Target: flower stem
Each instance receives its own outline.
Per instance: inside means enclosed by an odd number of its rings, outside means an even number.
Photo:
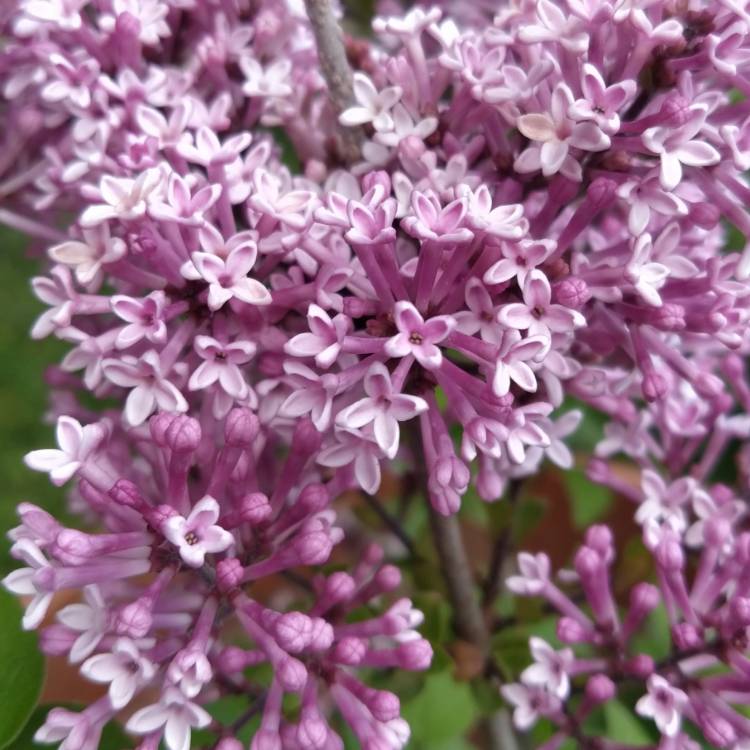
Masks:
[[[337,115],[353,104],[352,72],[346,55],[341,28],[334,15],[330,0],[304,0],[316,42],[320,65],[328,87],[329,96]],[[360,154],[360,143],[363,135],[359,128],[341,128],[343,152],[342,156],[349,162],[358,161]]]

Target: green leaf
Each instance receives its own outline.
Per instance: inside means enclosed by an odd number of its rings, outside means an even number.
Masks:
[[[455,743],[472,725],[479,715],[479,709],[469,684],[455,681],[450,672],[446,671],[428,676],[421,693],[402,707],[402,715],[409,722],[412,732],[410,747],[415,750],[440,748],[446,750],[468,746]],[[454,742],[450,746],[446,742]]]
[[[28,721],[37,703],[44,678],[44,659],[38,648],[35,634],[21,630],[22,608],[15,598],[4,590],[0,588],[0,610],[3,615],[0,619],[0,663],[3,667],[0,673],[0,748],[6,747],[17,737]]]
[[[610,490],[594,483],[589,480],[582,469],[574,468],[562,473],[570,497],[572,518],[576,528],[582,529],[599,520],[607,514],[613,502],[613,496]]]
[[[617,700],[612,700],[604,705],[604,711],[607,730],[607,739],[636,746],[653,745],[654,737],[648,730],[644,722],[635,714],[633,710]]]

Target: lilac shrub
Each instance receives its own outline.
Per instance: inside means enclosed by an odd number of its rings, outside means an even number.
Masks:
[[[377,544],[366,544],[355,559],[332,559],[345,534],[366,540],[367,531],[336,515],[339,497],[354,490],[377,496],[384,473],[422,476],[426,501],[439,518],[455,515],[468,491],[491,503],[549,462],[572,469],[570,442],[585,409],[606,419],[589,477],[633,501],[657,582],[637,585],[624,609],[609,583],[615,548],[607,528],[593,525],[559,588],[544,554],[523,556],[508,586],[517,595],[542,596],[559,615],[560,649],[532,637],[533,665],[501,690],[521,731],[543,718],[558,727],[544,747],[557,748],[568,738],[589,747],[585,719],[630,683],[641,687],[635,711],[653,721],[663,749],[699,747],[684,731],[688,724],[717,747],[749,748],[747,635],[750,618],[746,508],[750,459],[743,448],[737,487],[715,483],[714,468],[734,443],[750,436],[750,394],[742,362],[748,346],[750,254],[726,238],[750,235],[746,171],[750,165],[750,15],[739,0],[455,3],[404,10],[384,1],[367,40],[346,39],[352,75],[350,100],[341,103],[322,37],[299,0],[14,0],[0,11],[3,148],[0,154],[0,220],[44,242],[51,266],[31,284],[47,309],[32,327],[33,338],[57,337],[71,349],[49,376],[58,447],[28,453],[27,466],[70,488],[70,505],[90,531],[71,529],[29,502],[19,506],[12,551],[23,565],[3,582],[27,600],[24,628],[39,628],[44,653],[65,656],[108,692],[81,712],[53,709],[35,738],[68,750],[96,750],[103,726],[125,708],[140,750],[188,750],[193,730],[210,728],[219,750],[241,748],[234,725],[220,725],[203,706],[223,695],[242,694],[261,719],[252,750],[343,747],[336,713],[368,750],[404,747],[410,735],[395,695],[365,682],[373,670],[426,670],[433,650],[417,629],[423,618],[408,598],[394,598],[402,577]],[[673,648],[661,662],[638,650],[631,640],[661,599],[666,607]],[[261,592],[305,569],[298,598]],[[641,471],[642,489],[627,485],[614,470],[623,456]],[[45,620],[56,592],[73,590],[81,597]],[[602,736],[593,747],[624,747]],[[585,602],[563,590],[580,586]]]

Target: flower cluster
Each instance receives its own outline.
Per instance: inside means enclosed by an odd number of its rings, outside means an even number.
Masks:
[[[10,589],[33,597],[24,622],[36,628],[58,589],[81,589],[88,602],[68,606],[42,636],[46,651],[69,654],[92,680],[110,683],[109,695],[77,716],[53,712],[38,737],[94,749],[101,726],[147,686],[161,685],[159,702],[135,712],[127,726],[144,737],[141,750],[188,748],[191,728],[210,724],[201,702],[222,691],[257,692],[264,718],[252,748],[334,748],[341,745],[322,712],[332,702],[369,750],[402,747],[408,735],[394,697],[363,686],[349,667],[426,667],[430,648],[413,630],[420,617],[404,599],[371,620],[346,621],[350,612],[396,587],[398,574],[371,553],[351,573],[314,576],[306,614],[252,598],[256,582],[300,566],[322,566],[342,536],[331,505],[347,490],[377,493],[383,471],[422,466],[430,502],[439,515],[455,514],[470,486],[487,502],[501,497],[509,481],[536,474],[545,457],[565,469],[574,463],[566,441],[582,414],[563,405],[570,396],[608,418],[594,473],[603,482],[616,482],[605,459],[622,452],[648,470],[654,497],[639,508],[653,550],[679,548],[687,527],[682,500],[662,500],[697,457],[695,482],[704,482],[731,440],[750,431],[740,412],[750,411],[741,358],[748,350],[750,252],[725,251],[727,223],[750,237],[745,171],[750,165],[750,25],[743,3],[612,0],[503,4],[482,3],[452,20],[437,7],[375,17],[373,41],[348,43],[354,98],[340,113],[330,103],[306,9],[299,0],[15,0],[2,10],[0,220],[45,241],[52,268],[32,284],[47,308],[31,335],[65,340],[72,348],[51,375],[59,448],[32,452],[26,462],[61,485],[75,478],[73,506],[105,529],[91,535],[67,529],[33,506],[23,505],[13,553],[29,565],[5,580]],[[695,603],[675,560],[655,552],[671,607],[706,643],[700,619],[738,581],[741,554],[706,544]],[[538,694],[546,696],[540,712],[560,717],[573,653],[555,656],[536,642],[539,665],[507,697],[526,706],[518,723],[529,726]],[[596,612],[611,628],[601,645],[623,644],[605,582],[612,550],[601,529],[592,529],[577,571]],[[677,664],[654,674],[643,708],[671,738],[680,724],[656,705]],[[273,668],[270,686],[245,685],[242,670],[265,661]],[[734,507],[702,491],[699,512],[709,517]],[[283,693],[301,694],[299,720],[284,719]],[[566,621],[594,639],[592,621],[578,609]],[[750,732],[721,707],[701,724],[722,715],[741,739]],[[239,624],[249,642],[246,650],[221,640]],[[674,686],[668,701],[688,712],[689,691]],[[94,412],[82,394],[124,406]],[[359,144],[356,164],[343,165],[349,136]]]
[[[574,558],[574,569],[560,573],[560,586],[552,580],[548,555],[520,553],[517,574],[507,580],[508,588],[518,596],[541,596],[558,615],[555,634],[565,647],[557,651],[541,638],[531,637],[530,648],[535,662],[522,673],[520,682],[502,686],[503,695],[514,707],[514,722],[519,729],[527,730],[544,717],[558,730],[544,747],[558,747],[567,736],[580,737],[586,730],[586,721],[594,711],[636,686],[641,694],[634,711],[655,723],[661,738],[658,748],[690,750],[701,747],[686,730],[690,723],[712,747],[742,749],[750,736],[750,723],[744,711],[750,686],[747,661],[750,608],[748,570],[750,535],[746,529],[747,506],[725,485],[719,483],[705,490],[695,479],[682,478],[667,485],[651,470],[643,470],[641,491],[631,493],[639,504],[636,516],[643,526],[643,541],[653,560],[657,583],[639,582],[632,587],[624,604],[611,585],[616,555],[611,531],[605,526],[591,526]],[[647,626],[649,615],[661,605],[669,627],[669,646],[660,654],[648,653],[654,642],[637,636]],[[585,610],[571,590],[584,594]]]

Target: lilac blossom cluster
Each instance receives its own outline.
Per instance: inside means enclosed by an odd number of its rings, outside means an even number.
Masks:
[[[628,639],[659,594],[643,583],[622,626],[606,580],[614,552],[605,529],[590,528],[575,568],[594,615],[585,614],[548,580],[546,558],[523,558],[523,579],[511,579],[514,592],[543,594],[562,611],[560,638],[601,647],[603,656],[585,662],[534,641],[535,666],[505,692],[523,729],[541,714],[575,730],[564,708],[572,677],[592,672],[580,713],[613,694],[615,674],[648,681],[638,712],[654,717],[668,747],[686,747],[680,716],[739,750],[750,737],[748,722],[728,706],[750,689],[739,631],[747,625],[741,503],[726,489],[701,490],[730,441],[750,435],[750,394],[742,368],[750,309],[750,251],[726,252],[726,223],[750,237],[745,171],[750,165],[750,14],[740,0],[685,3],[669,0],[537,0],[445,16],[438,7],[398,13],[387,2],[373,24],[374,40],[348,42],[354,98],[338,112],[329,99],[305,5],[297,0],[14,0],[0,11],[6,37],[0,53],[3,130],[0,157],[0,220],[44,241],[53,266],[32,285],[47,307],[31,334],[68,341],[72,349],[50,375],[59,448],[31,452],[26,463],[59,485],[72,482],[71,507],[103,531],[89,534],[66,528],[35,505],[21,504],[12,553],[27,565],[4,579],[7,588],[31,598],[23,624],[37,628],[57,591],[80,590],[84,599],[61,610],[40,636],[45,652],[68,655],[88,679],[110,685],[107,695],[78,714],[55,709],[36,737],[67,750],[95,750],[103,725],[141,693],[152,701],[127,720],[145,750],[190,748],[191,726],[217,730],[220,750],[240,748],[231,727],[218,727],[201,705],[228,691],[255,696],[264,716],[252,750],[342,747],[327,717],[334,706],[368,750],[401,748],[409,737],[395,695],[365,686],[356,668],[426,669],[432,649],[414,630],[422,617],[405,598],[356,623],[348,615],[397,589],[401,575],[371,546],[349,573],[314,571],[305,611],[251,598],[259,582],[303,566],[322,567],[344,535],[333,510],[337,497],[352,489],[377,494],[383,473],[421,469],[434,511],[454,515],[470,487],[488,502],[500,499],[508,483],[536,474],[545,457],[566,470],[574,461],[566,440],[582,417],[563,403],[570,396],[608,418],[591,477],[633,495],[612,472],[607,459],[623,453],[643,468],[646,500],[639,507],[680,657],[664,665],[624,661]],[[682,546],[699,548],[699,571],[688,584]],[[246,668],[270,664],[272,681],[261,687],[245,676]],[[695,674],[726,657],[732,674],[702,678]],[[297,719],[284,718],[283,694],[300,694]],[[290,145],[301,168],[294,172],[283,160],[278,140]],[[344,164],[346,136],[358,142],[356,163]],[[689,507],[703,520],[688,525]]]

